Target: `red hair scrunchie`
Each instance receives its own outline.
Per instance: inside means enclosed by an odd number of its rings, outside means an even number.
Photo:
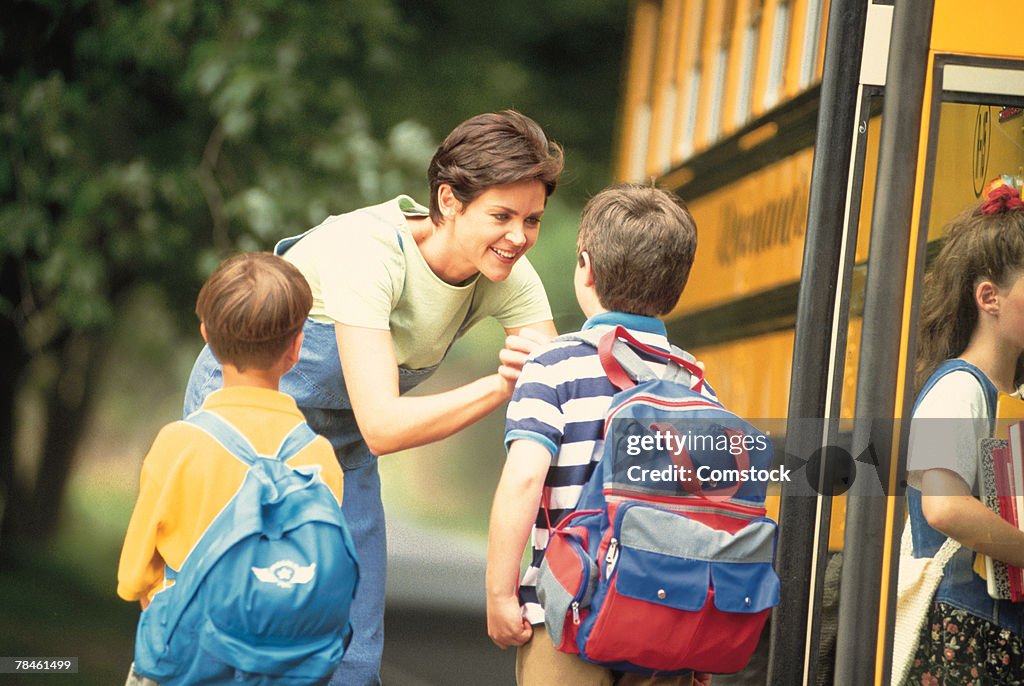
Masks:
[[[1022,208],[1024,208],[1024,200],[1022,200],[1019,192],[1015,187],[1008,185],[1000,185],[990,191],[985,202],[979,207],[981,214],[988,216]]]

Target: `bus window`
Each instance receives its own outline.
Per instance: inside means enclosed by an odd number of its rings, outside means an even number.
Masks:
[[[778,102],[781,96],[784,76],[786,49],[788,43],[790,20],[790,0],[780,0],[776,6],[772,22],[771,50],[766,91],[764,97],[764,109],[770,109]]]
[[[676,109],[678,105],[678,94],[675,86],[678,81],[675,71],[678,67],[678,50],[677,45],[680,29],[683,0],[665,0],[661,12],[653,90],[652,97],[650,143],[647,160],[647,169],[652,174],[663,174],[671,168],[671,140]]]
[[[720,35],[714,59],[713,77],[713,91],[710,102],[711,106],[708,127],[708,143],[712,142],[718,139],[722,131],[722,112],[726,94],[727,76],[729,68],[730,46],[736,12],[736,0],[727,0],[722,21]]]
[[[686,39],[682,48],[685,52],[686,65],[685,70],[686,78],[685,87],[679,90],[684,96],[682,106],[678,108],[681,118],[681,132],[676,152],[677,161],[686,159],[694,152],[697,121],[703,69],[703,57],[701,47],[701,40],[706,16],[705,3],[699,0],[692,0],[688,4],[685,20]]]
[[[622,158],[628,178],[642,178],[644,174],[651,120],[651,97],[658,18],[659,12],[655,2],[644,2],[639,4],[634,15],[629,62],[628,89],[626,94],[624,147]]]
[[[818,72],[824,41],[821,31],[823,17],[825,10],[825,0],[808,0],[805,7],[802,52],[800,59],[800,73],[799,86],[801,90],[808,88],[813,82],[817,81],[819,76]]]
[[[751,104],[761,21],[764,11],[764,0],[748,0],[748,8],[747,20],[743,29],[741,63],[737,96],[737,100],[733,115],[733,127],[738,128],[749,122],[751,111]]]

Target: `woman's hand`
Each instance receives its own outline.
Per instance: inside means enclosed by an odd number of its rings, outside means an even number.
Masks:
[[[505,384],[506,394],[510,396],[524,364],[529,355],[543,345],[549,342],[556,334],[552,322],[544,322],[534,327],[525,327],[514,330],[507,330],[508,335],[505,340],[503,348],[499,351],[499,362],[498,373]]]

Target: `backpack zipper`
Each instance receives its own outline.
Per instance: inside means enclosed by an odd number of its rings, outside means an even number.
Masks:
[[[605,580],[609,579],[615,568],[619,555],[618,541],[614,536],[610,540],[608,550],[605,559]]]
[[[626,407],[632,404],[642,403],[673,408],[687,408],[713,410],[720,411],[741,421],[742,419],[719,404],[702,397],[677,401],[672,401],[649,395],[637,395],[627,400],[613,410],[605,419],[605,434],[607,434],[607,428],[616,415]]]
[[[629,490],[612,488],[608,488],[603,492],[606,498],[625,500],[623,506],[629,505],[631,502],[648,503],[675,507],[681,509],[705,511],[717,511],[724,510],[726,514],[754,517],[764,516],[766,509],[762,507],[746,505],[738,503],[725,501],[717,501],[705,502],[693,496],[655,496],[646,494],[642,495]]]
[[[581,566],[581,581],[579,590],[577,590],[570,605],[574,625],[580,625],[580,612],[581,602],[586,599],[587,593],[589,589],[590,581],[589,569],[586,560],[588,556],[580,538],[576,535],[566,531],[562,531],[560,528],[555,531],[555,535],[563,536],[570,547],[574,552]]]

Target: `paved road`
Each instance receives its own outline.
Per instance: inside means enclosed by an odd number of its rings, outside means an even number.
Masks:
[[[486,634],[484,580],[486,550],[483,542],[420,527],[393,519],[388,522],[389,550],[388,595],[385,622],[385,649],[382,667],[382,680],[386,686],[514,686],[514,650],[502,651],[492,644]]]
[[[388,609],[385,622],[386,639],[382,671],[383,686],[515,686],[514,672],[515,654],[513,650],[502,651],[492,644],[487,636],[483,614],[476,616],[460,613],[402,608]]]

